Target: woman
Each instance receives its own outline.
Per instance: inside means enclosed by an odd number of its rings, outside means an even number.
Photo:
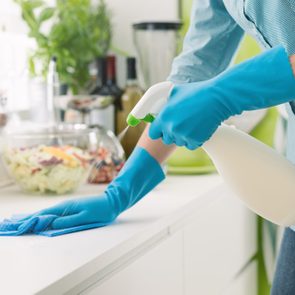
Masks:
[[[185,146],[190,149],[195,149],[209,139],[219,125],[227,118],[247,110],[253,110],[290,102],[287,106],[289,114],[288,139],[288,158],[295,163],[295,116],[292,111],[292,100],[295,95],[295,9],[295,0],[194,0],[190,27],[185,39],[182,53],[174,61],[169,78],[175,85],[166,106],[140,139],[136,148],[117,178],[110,184],[103,195],[67,201],[32,215],[16,225],[16,232],[23,234],[26,221],[34,219],[37,228],[47,216],[51,216],[50,229],[63,230],[87,224],[105,225],[111,222],[123,211],[131,207],[165,178],[161,164],[177,146]],[[283,240],[272,291],[272,295],[283,294],[295,294],[295,233],[291,229],[287,229]],[[264,53],[226,71],[245,31],[251,35],[266,49]]]

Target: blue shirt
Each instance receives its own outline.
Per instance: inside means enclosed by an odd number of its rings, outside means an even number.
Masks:
[[[295,54],[295,0],[194,0],[191,17],[191,23],[184,41],[182,53],[174,60],[171,73],[168,79],[178,83],[193,82],[209,79],[221,72],[228,66],[245,31],[254,37],[261,45],[265,50],[280,44],[284,46],[289,54]]]
[[[295,54],[295,0],[194,0],[191,17],[191,23],[187,34],[185,38],[182,53],[174,60],[171,73],[168,79],[177,83],[195,82],[205,80],[213,77],[223,71],[229,65],[243,35],[246,32],[254,37],[261,45],[263,49],[268,49],[280,44],[284,46],[288,54]],[[289,116],[288,123],[287,158],[295,164],[295,116],[292,111],[289,104],[286,104]]]
[[[295,53],[295,0],[194,0],[191,17],[191,24],[184,40],[182,53],[174,60],[171,73],[168,79],[176,83],[196,82],[212,78],[227,68],[230,63],[245,31],[252,36],[261,44],[262,48],[267,49],[280,44],[284,46],[286,50],[290,55]],[[286,104],[289,115],[288,124],[288,134],[287,157],[295,164],[295,117],[289,105]]]

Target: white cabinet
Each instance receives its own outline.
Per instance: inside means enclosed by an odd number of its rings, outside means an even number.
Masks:
[[[253,295],[257,294],[257,266],[256,262],[252,262],[242,275],[240,276],[226,288],[222,295]]]
[[[183,294],[183,278],[182,271],[183,267],[182,262],[182,233],[179,232],[165,240],[159,245],[156,246],[147,253],[136,260],[121,271],[115,274],[108,280],[101,284],[95,285],[81,294],[94,295],[100,294],[103,295],[115,295],[113,294],[130,295],[179,295]]]
[[[153,246],[137,257],[133,257],[126,266],[122,266],[116,270],[108,277],[87,288],[82,294],[87,295],[111,295],[115,294],[130,295],[218,295],[256,295],[256,266],[253,262],[241,275],[236,278],[237,274],[252,256],[256,252],[255,215],[248,210],[237,200],[229,195],[228,190],[222,189],[215,192],[219,194],[214,201],[196,212],[194,216],[189,217],[182,227]]]
[[[255,216],[248,210],[235,198],[228,196],[226,192],[218,192],[222,196],[207,208],[198,213],[184,228],[184,266],[185,288],[185,295],[191,295],[202,294],[211,295],[228,294],[226,291],[233,282],[235,276],[256,251],[255,226]],[[246,294],[240,288],[240,292],[234,293],[238,295]],[[247,276],[248,279],[252,280],[251,276]],[[249,284],[255,284],[250,280]],[[246,293],[253,295],[254,293]],[[243,288],[243,283],[240,287]]]

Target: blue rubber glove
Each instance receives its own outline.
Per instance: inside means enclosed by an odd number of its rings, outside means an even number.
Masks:
[[[157,117],[150,127],[149,134],[152,139],[162,138],[165,144],[170,144],[174,143],[179,146],[185,146],[189,149],[194,150],[208,140],[222,122],[231,116],[240,114],[244,111],[260,109],[284,103],[295,99],[295,79],[293,75],[289,59],[283,47],[279,46],[259,55],[225,71],[221,74],[212,79],[203,82],[175,85],[172,91],[167,104]]]
[[[18,235],[28,233],[35,233],[39,234],[56,231],[49,235],[57,235],[106,225],[114,221],[119,214],[135,204],[165,178],[165,176],[159,163],[143,148],[137,147],[132,154],[115,180],[109,185],[104,193],[100,196],[83,198],[65,201],[50,208],[45,209],[20,220],[6,220],[0,224],[0,235]]]

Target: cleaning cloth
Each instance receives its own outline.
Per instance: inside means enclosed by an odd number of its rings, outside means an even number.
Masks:
[[[49,237],[52,237],[61,235],[80,231],[90,229],[101,227],[108,225],[110,223],[94,223],[77,226],[64,229],[54,230],[50,228],[51,225],[54,220],[60,216],[53,215],[48,215],[36,216],[29,219],[23,219],[24,215],[15,215],[11,219],[7,219],[3,220],[0,224],[0,236],[17,236],[27,234],[36,234]]]

